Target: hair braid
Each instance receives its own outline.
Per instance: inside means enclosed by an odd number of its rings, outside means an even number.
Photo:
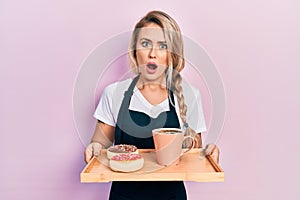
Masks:
[[[185,104],[183,92],[182,83],[182,78],[180,75],[180,73],[175,73],[177,72],[173,73],[173,78],[172,85],[171,89],[177,97],[178,101],[180,116],[181,119],[184,125],[187,123],[186,115],[187,113],[187,105]],[[188,126],[186,129],[185,135],[188,136],[192,136],[195,140],[196,144],[193,146],[198,147],[202,147],[202,143],[201,138],[195,131]],[[184,147],[188,147],[191,145],[191,141],[189,140],[185,140],[188,141],[183,144]]]
[[[182,83],[182,78],[179,73],[173,73],[173,79],[172,84],[173,82],[172,89],[172,90],[177,97],[179,106],[180,116],[182,120],[183,123],[186,123],[186,117],[187,107],[184,101],[183,91],[181,83]]]

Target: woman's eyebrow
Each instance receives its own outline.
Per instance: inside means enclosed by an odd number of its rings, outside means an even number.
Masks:
[[[150,41],[148,42],[152,42],[150,39],[146,38],[141,38],[140,41],[145,40]]]
[[[147,38],[141,38],[140,41],[142,40],[146,40],[150,42],[154,42],[153,41]],[[166,43],[166,41],[157,41],[157,43]]]

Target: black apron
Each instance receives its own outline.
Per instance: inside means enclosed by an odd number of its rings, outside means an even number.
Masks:
[[[165,127],[170,128],[178,128],[180,127],[175,108],[171,105],[169,100],[170,111],[162,112],[157,118],[153,118],[144,113],[136,111],[128,110],[133,90],[139,77],[137,76],[132,82],[127,91],[125,92],[118,116],[117,123],[115,130],[115,144],[131,144],[136,146],[141,149],[154,149],[154,144],[152,136],[152,129]],[[175,200],[185,200],[187,199],[185,187],[183,181],[116,181],[112,183],[109,200]],[[171,92],[171,97],[174,103],[173,95]]]

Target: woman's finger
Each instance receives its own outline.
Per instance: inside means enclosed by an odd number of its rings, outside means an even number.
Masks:
[[[93,143],[92,147],[93,149],[93,155],[98,156],[100,153],[100,151],[102,147],[100,143]]]
[[[206,148],[204,150],[205,155],[211,155],[214,150],[216,149],[216,145],[214,144],[210,144],[206,145]]]
[[[84,153],[85,161],[87,164],[89,162],[92,156],[92,151],[91,153],[90,149],[87,148]]]

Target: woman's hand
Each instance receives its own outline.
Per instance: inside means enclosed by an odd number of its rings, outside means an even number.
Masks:
[[[204,150],[204,154],[206,155],[210,155],[214,160],[217,163],[219,163],[219,159],[220,151],[218,147],[214,144],[207,144]]]
[[[102,145],[100,143],[96,142],[91,142],[93,143],[90,143],[86,149],[84,154],[86,163],[88,163],[91,159],[93,156],[97,156],[100,155],[100,152],[102,148]]]

